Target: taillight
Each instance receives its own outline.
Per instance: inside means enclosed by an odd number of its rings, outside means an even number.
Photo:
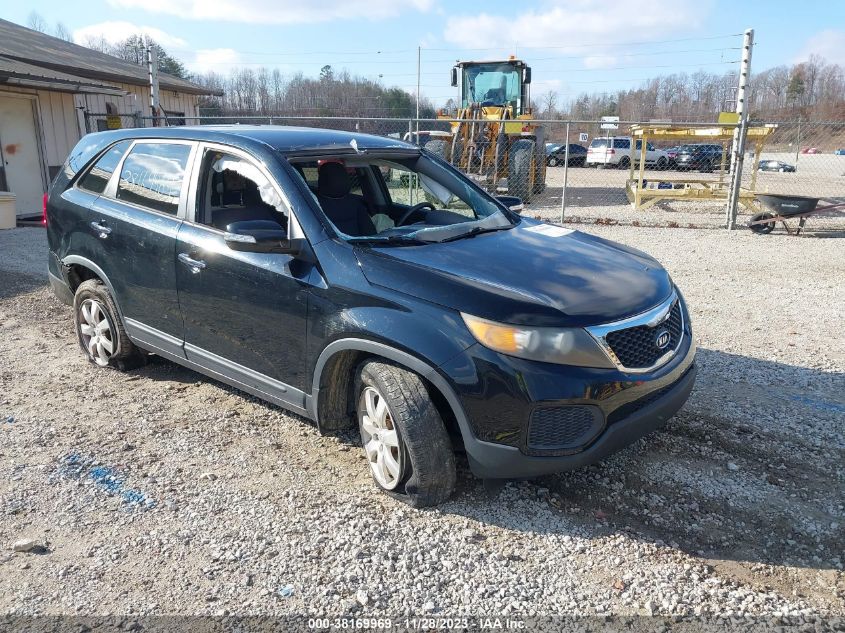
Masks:
[[[610,149],[606,151],[608,152],[607,153],[612,155],[616,153],[615,150],[616,149]]]
[[[48,194],[44,192],[42,200],[42,225],[47,226],[47,208]]]

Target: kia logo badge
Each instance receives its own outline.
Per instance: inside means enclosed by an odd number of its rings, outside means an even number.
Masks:
[[[670,344],[671,338],[670,333],[666,330],[660,330],[655,337],[655,344],[658,349],[665,349]]]

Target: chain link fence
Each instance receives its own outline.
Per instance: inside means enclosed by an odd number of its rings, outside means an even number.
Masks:
[[[519,197],[525,204],[524,214],[552,222],[707,228],[726,227],[733,126],[714,123],[670,123],[619,121],[616,129],[603,129],[603,121],[519,120],[505,122],[482,119],[461,122],[447,119],[395,119],[356,117],[312,117],[263,115],[162,118],[85,113],[88,132],[127,127],[227,124],[256,125],[285,125],[338,129],[390,137],[416,143],[443,157],[495,194]],[[751,122],[750,127],[768,129],[763,139],[753,138],[750,131],[741,171],[737,224],[743,226],[757,213],[766,211],[756,193],[820,198],[819,206],[845,202],[845,123],[795,121]],[[808,229],[845,231],[845,211],[837,209],[811,217]],[[637,130],[656,130],[666,126],[698,131],[685,137],[646,136],[645,152]],[[708,136],[717,129],[721,136]]]

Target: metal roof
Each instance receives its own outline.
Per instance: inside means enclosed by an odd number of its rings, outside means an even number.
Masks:
[[[0,84],[21,86],[76,93],[92,93],[114,95],[124,95],[125,91],[113,85],[54,70],[44,68],[9,58],[0,57]]]
[[[147,85],[149,81],[147,67],[134,64],[106,54],[0,19],[0,56],[35,66],[70,74],[82,78],[141,85]],[[160,88],[194,94],[219,94],[215,90],[163,73],[158,73]]]

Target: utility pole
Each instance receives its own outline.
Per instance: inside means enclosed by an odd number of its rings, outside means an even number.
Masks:
[[[747,85],[750,75],[750,67],[752,54],[754,33],[754,29],[747,29],[744,33],[744,38],[737,96],[736,111],[739,120],[733,134],[733,140],[729,197],[726,212],[726,228],[732,230],[736,228],[736,219],[740,193],[743,163],[748,123],[748,114],[746,104],[746,93]]]
[[[153,118],[153,126],[159,126],[158,116],[159,110],[159,87],[157,61],[157,52],[153,46],[151,41],[147,38],[147,58],[150,92],[150,107]]]
[[[417,71],[417,79],[416,102],[416,126],[417,134],[419,131],[420,106],[421,70],[421,46],[418,46]],[[418,134],[416,141],[419,141]]]

